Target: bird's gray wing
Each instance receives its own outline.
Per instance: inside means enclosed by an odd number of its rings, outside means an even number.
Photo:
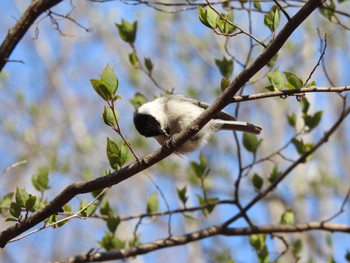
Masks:
[[[213,118],[214,119],[227,120],[231,120],[235,121],[236,119],[235,117],[224,111],[220,111],[220,112],[214,115]],[[204,102],[194,99],[188,98],[184,96],[180,96],[183,97],[180,99],[182,99],[196,105],[204,109],[206,109],[211,105]]]

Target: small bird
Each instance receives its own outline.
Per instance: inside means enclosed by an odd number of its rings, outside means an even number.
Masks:
[[[158,98],[153,101],[144,104],[135,111],[133,119],[135,127],[140,134],[146,137],[153,137],[162,145],[175,134],[179,133],[183,130],[199,116],[210,105],[195,99],[188,98],[182,95],[168,95]],[[207,141],[209,136],[220,130],[227,130],[247,132],[255,134],[260,134],[262,128],[246,122],[237,121],[236,118],[225,112],[222,111],[217,114],[196,134],[189,140],[182,145],[176,152],[178,154],[183,154],[194,151],[205,144]]]

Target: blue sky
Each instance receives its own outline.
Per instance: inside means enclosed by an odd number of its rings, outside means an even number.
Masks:
[[[67,133],[57,150],[59,163],[70,165],[70,171],[57,170],[51,175],[50,181],[53,186],[48,195],[50,199],[70,183],[82,179],[81,169],[86,166],[98,175],[109,165],[105,157],[105,136],[116,136],[101,124],[100,115],[104,105],[90,86],[89,79],[98,77],[107,63],[114,67],[120,82],[120,92],[122,99],[116,105],[122,116],[121,123],[126,134],[133,139],[138,137],[132,131],[132,107],[128,101],[136,91],[142,91],[149,98],[160,93],[142,73],[135,71],[127,62],[127,55],[131,50],[129,46],[121,41],[114,24],[123,18],[129,21],[139,20],[136,47],[142,57],[151,57],[155,65],[155,76],[162,85],[173,88],[180,93],[185,93],[190,86],[201,99],[212,102],[216,93],[212,87],[218,87],[221,77],[213,61],[223,55],[222,41],[202,42],[208,39],[217,37],[208,29],[203,27],[198,20],[196,10],[183,12],[177,15],[161,14],[143,6],[129,6],[116,1],[105,3],[83,3],[89,7],[85,10],[78,8],[73,14],[83,25],[94,28],[90,34],[67,21],[60,21],[62,27],[70,36],[62,37],[51,27],[48,18],[39,23],[40,37],[34,41],[34,27],[30,29],[12,54],[11,59],[23,60],[25,64],[8,63],[4,69],[7,79],[0,87],[0,125],[12,123],[21,132],[33,127],[51,128],[53,133],[63,128]],[[30,255],[44,261],[59,259],[88,251],[103,235],[106,230],[104,223],[98,220],[81,220],[75,219],[60,229],[48,229],[8,246],[0,255],[11,262],[19,262]],[[281,101],[272,99],[242,105],[241,116],[264,126],[264,148],[275,149],[295,132],[285,124],[285,119],[279,121],[284,124],[277,125],[269,111],[282,111],[294,110],[297,104],[293,99]],[[115,205],[123,215],[143,212],[146,196],[157,190],[150,181],[140,175],[112,188],[110,195],[119,201]],[[213,168],[211,181],[220,190],[233,180],[220,174],[220,168],[225,164],[224,170],[235,177],[237,162],[232,135],[223,132],[213,138],[225,152],[217,152],[212,144],[204,147],[203,151]],[[331,68],[335,67],[337,85],[349,84],[348,66],[349,56],[349,34],[332,27],[328,31],[329,41],[337,47],[329,47],[326,58]],[[180,166],[175,175],[166,174],[156,167],[146,171],[170,196],[167,200],[172,208],[179,207],[174,186],[182,186],[188,182],[178,176],[188,172],[186,168],[191,160],[198,160],[199,150],[185,158],[171,157],[169,162]],[[192,243],[191,248],[201,252],[200,261],[209,262],[206,250],[218,242],[230,247],[230,252],[238,262],[253,262],[257,258],[245,237],[220,237],[201,241],[203,251]],[[319,57],[319,42],[317,38],[298,54],[294,55],[282,51],[281,57],[286,59],[278,62],[281,71],[293,70],[302,77],[307,76]],[[23,169],[23,174],[15,172],[3,175],[5,183],[0,188],[1,195],[14,190],[14,184],[33,191],[30,181],[31,176],[39,165],[48,161],[50,153],[41,148],[29,160],[29,165]],[[324,196],[332,194],[332,200],[321,199],[314,193],[304,200],[308,209],[308,216],[314,220],[321,220],[320,215],[332,215],[338,211],[344,198],[343,193],[334,193],[323,186]],[[339,106],[339,100],[334,100],[335,95],[309,95],[312,111],[329,110],[325,115],[320,128],[309,139],[319,139],[337,115],[333,109]],[[348,172],[342,165],[339,155],[349,154],[349,139],[323,146],[322,151],[327,151],[334,167],[325,167],[325,173],[333,171],[340,182],[348,182]],[[19,160],[22,142],[27,140],[31,133],[25,134],[24,138],[0,137],[0,170]],[[166,258],[168,262],[186,262],[191,255],[187,246],[162,250],[129,261],[134,262],[160,262]],[[23,6],[16,8],[12,1],[7,0],[0,3],[0,8],[7,11],[0,19],[0,34],[2,38],[23,10]],[[292,175],[280,185],[274,194],[283,196],[286,202],[295,207],[298,200],[293,190],[301,181]],[[141,227],[145,241],[163,237],[166,233],[166,216],[157,224],[147,224]],[[337,262],[341,262],[350,242],[349,236],[336,233],[333,237],[334,256]],[[267,207],[264,203],[250,210],[249,215],[258,224],[266,224],[279,218],[272,218]],[[287,45],[290,49],[310,40],[315,34],[315,30],[305,31],[298,30]],[[44,116],[49,111],[53,121],[40,127],[32,118],[23,112],[29,108],[35,108]],[[241,191],[243,203],[247,203],[254,194],[249,180],[244,180]],[[237,38],[233,43],[232,51],[239,57],[247,50],[244,38]],[[43,145],[52,146],[56,140],[48,133],[39,130],[37,134],[45,134],[40,139]],[[24,93],[26,104],[23,109],[16,107],[15,99],[17,93]],[[314,77],[320,87],[329,85],[319,69]],[[235,209],[224,206],[216,212],[224,218],[230,216]],[[267,34],[266,27],[256,26],[255,32],[262,40]],[[229,198],[231,187],[221,191],[214,191],[217,197]],[[349,217],[347,211],[333,221],[349,224]],[[58,12],[67,12],[71,7],[65,2],[53,9]],[[305,182],[310,184],[310,169],[301,169],[296,173],[305,175]],[[88,149],[78,158],[73,152],[79,145]],[[196,204],[195,194],[200,192],[198,188],[192,186],[190,202]],[[53,97],[48,92],[55,81],[59,81],[59,89],[53,90]],[[140,151],[144,153],[159,146],[148,139],[149,149]],[[277,127],[281,130],[273,141],[269,136]],[[27,251],[32,243],[38,243],[39,251]],[[66,103],[79,104],[71,114]],[[258,173],[267,174],[266,166],[256,168]],[[203,227],[216,221],[208,219],[201,221]],[[55,70],[55,79],[48,79],[49,70]],[[275,243],[268,238],[271,251],[276,251]],[[265,89],[260,85],[258,90],[249,87],[248,91],[261,92]],[[85,197],[79,196],[71,204],[76,205]],[[251,155],[247,154],[243,157],[246,164],[251,160]],[[64,67],[54,67],[60,60],[64,59]],[[321,211],[323,206],[332,207],[333,211]],[[243,15],[235,18],[244,26]],[[296,158],[296,152],[290,149],[286,152]],[[234,226],[245,226],[245,222],[240,220]],[[75,242],[68,242],[72,237],[72,229],[80,231],[73,232]],[[236,64],[234,75],[242,69]],[[174,229],[180,232],[185,230],[175,225]],[[175,22],[158,22],[166,18]],[[320,235],[319,242],[324,243],[324,236]],[[162,45],[162,38],[165,43],[172,42],[169,46]],[[305,50],[310,50],[309,57],[304,54]],[[164,202],[160,201],[162,209],[166,209]],[[343,43],[337,44],[336,40],[342,38]],[[173,222],[182,222],[176,216]],[[343,124],[350,128],[349,120]],[[133,228],[129,223],[124,229]],[[177,255],[176,259],[171,259],[170,255]],[[70,115],[72,122],[66,122]],[[186,230],[193,230],[190,225]],[[316,161],[322,158],[316,156]]]

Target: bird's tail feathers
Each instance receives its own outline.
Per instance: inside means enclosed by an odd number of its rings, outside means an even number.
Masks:
[[[226,130],[239,131],[251,133],[256,134],[260,134],[262,130],[262,128],[253,124],[245,122],[239,121],[228,121],[220,120],[220,123],[224,124],[219,128],[222,130]]]

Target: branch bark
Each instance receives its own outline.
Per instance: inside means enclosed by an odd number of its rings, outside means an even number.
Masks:
[[[195,134],[217,113],[230,103],[233,97],[242,86],[262,68],[267,64],[280,49],[294,31],[318,6],[322,4],[322,0],[309,0],[285,26],[268,47],[264,51],[250,66],[240,73],[219,98],[185,130],[174,138],[174,143],[162,147],[150,154],[142,158],[139,162],[135,162],[125,167],[106,176],[102,177],[86,182],[80,182],[74,183],[68,186],[56,197],[41,209],[36,211],[24,221],[16,224],[6,229],[0,233],[0,247],[4,248],[8,241],[41,222],[51,215],[59,211],[61,207],[71,200],[76,195],[90,192],[117,184],[144,170],[170,155],[173,151],[179,147]],[[52,1],[58,4],[59,0]],[[32,3],[37,3],[37,0]]]
[[[15,25],[8,32],[0,47],[0,72],[2,71],[5,65],[9,60],[11,54],[17,45],[21,40],[30,27],[41,14],[48,10],[62,1],[63,0],[34,0],[25,11],[21,17]]]
[[[104,252],[88,253],[75,256],[63,261],[55,262],[58,263],[71,263],[94,262],[123,259],[140,255],[153,251],[165,248],[187,244],[192,242],[219,235],[230,236],[247,236],[255,234],[293,233],[321,230],[321,231],[336,232],[350,233],[350,226],[341,224],[326,223],[320,222],[310,222],[308,223],[304,223],[292,225],[271,225],[259,226],[244,228],[226,228],[222,226],[214,226],[194,232],[179,236],[174,236],[170,238],[158,240],[135,247],[112,251]]]
[[[306,93],[319,92],[335,92],[339,93],[350,90],[350,86],[346,86],[342,87],[312,87],[304,88],[289,90],[283,90],[268,92],[253,94],[249,95],[235,96],[232,99],[231,103],[261,99],[263,99],[273,97],[284,97],[282,98],[289,96],[303,96],[305,92]]]

